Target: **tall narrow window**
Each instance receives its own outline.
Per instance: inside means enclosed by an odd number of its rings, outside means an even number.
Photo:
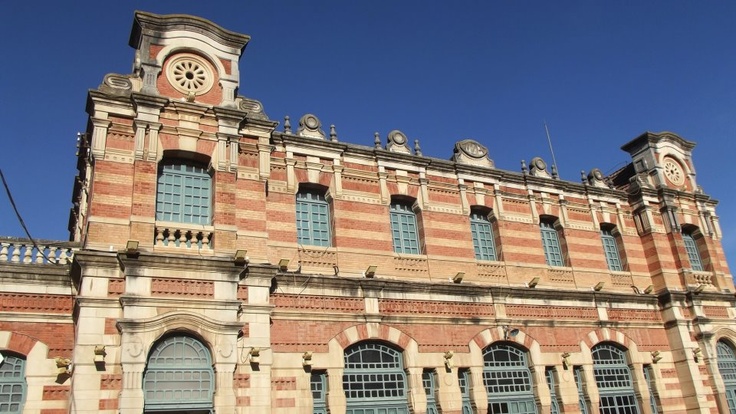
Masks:
[[[435,395],[436,394],[435,375],[433,370],[424,370],[422,374],[422,378],[423,386],[425,391],[427,403],[427,414],[438,414],[438,412]]]
[[[496,250],[492,226],[487,216],[477,211],[473,211],[470,216],[471,232],[476,260],[486,260],[493,261],[497,260]]]
[[[655,389],[654,377],[651,365],[645,365],[643,370],[644,376],[650,395],[650,408],[652,413],[654,414],[658,413],[657,397],[655,393]]]
[[[594,373],[600,397],[600,414],[612,414],[625,413],[638,414],[639,410],[634,391],[632,377],[624,351],[610,344],[598,344],[592,350]]]
[[[313,414],[327,414],[326,404],[327,384],[326,371],[312,371],[310,380],[310,384],[313,400]]]
[[[683,232],[682,235],[684,244],[691,266],[692,270],[697,271],[703,271],[704,269],[702,262],[700,253],[692,232]]]
[[[546,263],[551,266],[564,266],[564,262],[558,233],[554,226],[553,222],[550,220],[544,220],[540,222],[541,234]]]
[[[178,161],[164,161],[159,167],[157,186],[156,209],[156,220],[207,225],[211,224],[211,178],[204,166]]]
[[[553,414],[560,414],[560,410],[559,401],[556,391],[556,381],[555,377],[556,375],[556,371],[554,367],[546,367],[545,374],[546,378],[549,389],[551,402],[550,413]]]
[[[402,414],[408,414],[407,387],[406,375],[403,369],[403,364],[401,354],[398,350],[383,344],[374,342],[363,342],[352,346],[345,350],[344,357],[345,367],[343,377],[343,387],[347,402],[346,414],[379,414],[383,413]]]
[[[493,344],[484,350],[484,365],[483,378],[488,398],[488,414],[504,413],[537,414],[537,409],[532,388],[531,372],[528,367],[526,353],[512,345],[504,344]]]
[[[25,376],[25,359],[5,353],[3,355],[4,359],[0,365],[0,413],[20,414],[23,410],[23,406],[25,401],[27,386]]]
[[[720,339],[717,343],[717,361],[718,369],[724,384],[726,393],[726,397],[729,408],[730,414],[736,413],[736,355],[732,346],[724,341]]]
[[[574,377],[577,388],[579,403],[579,407],[581,414],[589,414],[589,411],[584,389],[584,382],[583,371],[581,366],[574,366]]]
[[[609,270],[614,271],[622,271],[624,270],[618,248],[617,241],[610,228],[603,228],[601,231],[601,237],[604,251]]]
[[[144,404],[146,412],[167,411],[208,410],[213,409],[213,398],[215,381],[211,355],[208,349],[198,340],[188,336],[171,336],[157,342],[151,351],[143,378]]]
[[[470,396],[470,371],[467,368],[463,369],[458,369],[458,381],[461,393],[462,403],[462,414],[473,414],[473,411]]]
[[[323,194],[314,190],[302,190],[297,193],[296,200],[296,214],[297,238],[299,244],[317,246],[331,246],[331,241],[329,211],[329,206]]]
[[[401,202],[393,201],[390,206],[390,215],[394,252],[398,253],[419,254],[420,252],[416,213],[412,210],[412,205],[407,202]]]

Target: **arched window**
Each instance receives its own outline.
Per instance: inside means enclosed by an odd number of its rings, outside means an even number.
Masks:
[[[26,394],[26,390],[27,386],[25,376],[25,359],[6,353],[2,353],[2,362],[0,362],[0,413],[15,413],[20,414],[23,410]]]
[[[296,194],[296,212],[297,240],[299,244],[317,246],[331,246],[330,218],[329,209],[329,205],[325,198],[324,192],[313,188],[303,188]]]
[[[624,413],[639,414],[639,409],[635,395],[631,372],[624,351],[611,344],[598,344],[592,350],[594,374],[600,397],[600,414],[613,414]]]
[[[608,268],[612,271],[623,271],[624,267],[618,246],[619,239],[616,235],[615,227],[609,225],[607,226],[601,226],[601,238]]]
[[[497,260],[496,248],[492,224],[488,218],[488,214],[485,214],[481,211],[473,209],[470,216],[471,232],[476,260],[486,260],[493,261]]]
[[[405,414],[409,413],[407,398],[407,383],[400,351],[381,343],[373,342],[361,342],[346,349],[344,355],[345,367],[343,377],[343,387],[347,401],[347,407],[346,414]]]
[[[412,204],[407,200],[392,200],[390,207],[390,216],[393,244],[394,252],[399,253],[416,254],[420,254],[419,236],[417,222],[417,216],[413,209]]]
[[[551,266],[565,266],[565,262],[558,232],[555,226],[555,221],[554,217],[544,217],[540,222],[540,226],[543,248],[545,255],[546,263]]]
[[[695,236],[698,228],[687,227],[683,226],[682,236],[684,244],[692,270],[697,271],[705,271],[698,244],[696,241]]]
[[[176,335],[166,337],[155,344],[149,356],[147,365],[143,380],[143,386],[146,412],[154,412],[211,410],[213,406],[213,398],[215,381],[210,352],[199,340],[188,336]]]
[[[156,220],[207,225],[211,225],[211,179],[206,166],[190,161],[173,159],[175,160],[165,160],[160,163],[158,172],[156,206]]]
[[[531,373],[528,367],[526,353],[512,345],[506,344],[494,344],[484,349],[484,362],[483,379],[488,397],[488,414],[502,413],[537,414],[537,409],[533,392]]]
[[[728,404],[730,414],[736,414],[736,355],[732,346],[724,341],[722,340],[717,342],[717,353],[718,369],[725,386],[726,392],[726,397]]]

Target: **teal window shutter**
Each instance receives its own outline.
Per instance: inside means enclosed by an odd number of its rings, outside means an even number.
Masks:
[[[609,270],[614,271],[624,271],[619,253],[615,236],[612,233],[610,229],[602,229],[601,232],[601,237],[603,245],[605,255]]]
[[[643,370],[644,376],[650,395],[650,408],[652,413],[654,414],[658,413],[658,407],[656,395],[655,396],[654,377],[651,365],[645,365]]]
[[[398,253],[415,254],[420,254],[417,226],[417,221],[416,214],[409,204],[395,202],[390,205],[390,217],[394,252]]]
[[[4,358],[0,366],[0,413],[18,414],[22,413],[27,391],[27,385],[25,377],[25,368],[26,360],[16,356],[5,353],[3,353]]]
[[[546,378],[549,389],[551,401],[550,414],[560,414],[559,400],[556,394],[555,368],[553,367],[546,367],[545,374]]]
[[[579,403],[579,407],[581,414],[589,414],[588,404],[587,403],[583,385],[584,381],[582,367],[580,366],[574,366],[574,377],[577,388]]]
[[[170,161],[160,164],[157,183],[156,212],[156,220],[207,225],[211,225],[211,178],[205,167],[176,161]]]
[[[312,371],[310,380],[310,384],[313,400],[313,414],[327,414],[327,401],[326,397],[327,391],[327,380],[325,371]]]
[[[434,370],[424,370],[422,374],[422,378],[423,386],[425,391],[427,404],[426,414],[439,414],[438,411],[435,395],[436,394],[435,375]]]
[[[691,266],[692,270],[697,271],[702,271],[704,270],[699,250],[696,241],[691,233],[682,233],[684,244]]]
[[[325,199],[324,195],[311,191],[301,191],[297,193],[296,206],[297,240],[299,244],[317,246],[331,246],[331,240],[329,210],[329,204]]]
[[[542,221],[540,224],[542,241],[546,262],[549,266],[564,266],[564,264],[558,233],[553,224],[547,221]]]
[[[470,216],[471,232],[476,260],[484,260],[493,261],[497,260],[494,236],[492,226],[487,217],[474,211]]]
[[[467,368],[458,370],[458,381],[461,393],[462,403],[462,414],[473,414],[473,412],[470,395],[470,372]]]

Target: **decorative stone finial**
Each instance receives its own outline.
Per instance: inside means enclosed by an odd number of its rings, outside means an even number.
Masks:
[[[528,172],[527,167],[525,160],[522,159],[521,162],[521,170],[523,175],[527,175]]]
[[[290,134],[292,133],[291,125],[290,121],[290,117],[288,115],[284,117],[284,132]]]
[[[581,180],[584,185],[586,185],[588,184],[588,180],[587,178],[584,170],[581,170],[580,172],[581,176]]]
[[[454,153],[452,159],[454,161],[460,163],[484,167],[490,168],[494,168],[493,161],[488,156],[488,149],[478,142],[472,139],[465,139],[455,143]]]
[[[330,125],[330,141],[335,142],[339,141],[338,140],[337,134],[336,132],[336,128],[334,124]]]
[[[402,132],[398,130],[392,130],[388,135],[386,148],[388,151],[409,154],[411,154],[411,150],[408,144],[408,139],[406,135]]]
[[[375,132],[374,135],[374,144],[375,148],[380,149],[381,149],[381,141],[380,136],[378,132]]]
[[[551,167],[552,178],[554,179],[558,179],[559,178],[556,165],[554,163]]]
[[[545,161],[540,157],[534,157],[530,163],[530,175],[538,177],[551,178],[550,174],[547,171],[547,165]]]
[[[414,142],[414,147],[415,155],[420,156],[422,156],[422,154],[418,139],[415,139]]]

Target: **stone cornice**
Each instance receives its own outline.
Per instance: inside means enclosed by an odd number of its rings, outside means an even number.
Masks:
[[[250,40],[250,36],[227,30],[216,24],[205,19],[194,16],[180,14],[160,15],[136,10],[135,15],[134,22],[129,41],[129,45],[134,48],[138,47],[141,38],[144,32],[156,33],[182,30],[195,32],[206,36],[223,45],[242,51]]]

